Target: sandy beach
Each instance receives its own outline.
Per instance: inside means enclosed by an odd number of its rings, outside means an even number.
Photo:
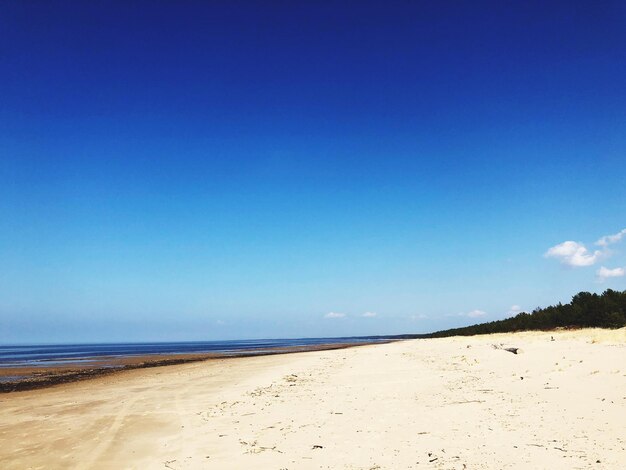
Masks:
[[[626,329],[525,333],[408,341],[346,349],[230,359],[125,371],[99,378],[42,389],[0,395],[0,469],[47,468],[183,469],[192,468],[239,469],[389,469],[432,468],[448,469],[557,468],[626,469]],[[520,348],[515,355],[506,348]]]

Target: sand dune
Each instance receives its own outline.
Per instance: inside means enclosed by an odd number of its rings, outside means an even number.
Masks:
[[[438,468],[442,469],[511,468],[626,468],[626,329],[614,331],[589,330],[408,341],[349,349],[213,361],[133,371],[41,390],[0,395],[0,468],[100,468],[175,469],[198,468],[233,469],[381,469]],[[520,348],[519,355],[505,351],[506,347]]]

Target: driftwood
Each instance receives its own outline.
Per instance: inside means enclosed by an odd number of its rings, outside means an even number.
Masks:
[[[522,352],[523,351],[519,348],[511,347],[507,348],[503,347],[505,345],[501,344],[499,345],[493,344],[492,343],[492,347],[495,349],[504,350],[512,353],[517,355],[518,354]]]

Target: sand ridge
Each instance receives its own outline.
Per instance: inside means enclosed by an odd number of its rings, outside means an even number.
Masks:
[[[616,331],[588,330],[407,341],[340,350],[233,359],[123,372],[89,381],[63,385],[48,389],[7,394],[0,397],[0,468],[153,468],[278,469],[521,468],[624,468],[626,464],[626,329]],[[505,347],[520,347],[519,355],[505,351]]]

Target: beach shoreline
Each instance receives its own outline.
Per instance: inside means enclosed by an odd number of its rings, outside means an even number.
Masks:
[[[119,357],[100,357],[87,363],[71,362],[62,366],[39,367],[29,366],[0,367],[0,393],[7,393],[39,389],[79,381],[92,379],[124,371],[140,369],[178,365],[201,361],[218,360],[280,354],[290,354],[302,352],[341,349],[372,344],[383,344],[390,341],[317,344],[313,345],[284,347],[271,347],[260,350],[252,349],[233,350],[228,352],[147,354]]]
[[[507,334],[404,341],[342,349],[208,361],[128,371],[55,387],[0,395],[0,437],[5,444],[0,450],[0,466],[7,469],[30,468],[169,468],[178,470],[199,468],[320,469],[417,469],[588,468],[621,469],[626,465],[626,439],[623,424],[626,417],[626,329],[616,330],[585,330]]]

